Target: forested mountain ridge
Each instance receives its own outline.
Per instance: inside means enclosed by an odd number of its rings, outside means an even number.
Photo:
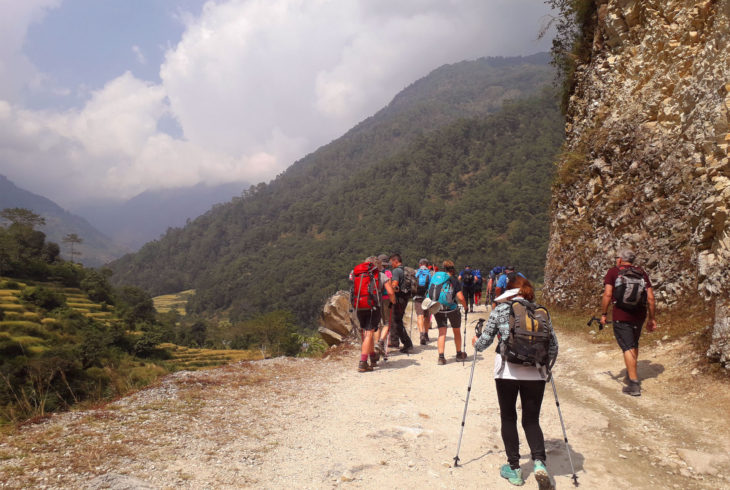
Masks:
[[[339,288],[347,287],[347,273],[355,262],[372,253],[400,251],[409,265],[424,255],[432,260],[451,259],[487,265],[510,261],[535,278],[541,276],[547,240],[547,215],[553,171],[552,158],[562,142],[562,126],[556,95],[547,88],[531,97],[527,95],[550,81],[553,73],[546,65],[526,65],[525,98],[501,104],[497,113],[469,119],[445,118],[441,128],[428,126],[435,123],[426,104],[419,108],[421,98],[415,97],[410,105],[403,102],[407,89],[390,106],[364,122],[338,140],[305,157],[268,185],[259,184],[228,204],[219,205],[184,228],[170,230],[162,239],[145,245],[137,254],[125,256],[111,265],[116,283],[133,283],[158,294],[193,288],[198,292],[189,305],[192,311],[207,314],[224,311],[234,319],[277,309],[292,310],[301,326],[312,326],[324,299]],[[493,85],[500,95],[519,87],[516,67],[500,60],[508,68],[504,80],[495,75],[504,65],[487,70],[498,82]],[[447,100],[450,93],[445,89],[437,98]],[[401,112],[392,107],[396,102],[404,106]],[[420,125],[417,114],[429,123]],[[400,138],[405,144],[395,144],[392,140]],[[456,74],[466,68],[458,65]]]
[[[199,216],[211,208],[214,204],[228,202],[234,196],[239,195],[249,185],[242,182],[213,185],[201,183],[193,186],[165,189],[155,189],[147,190],[124,202],[94,202],[77,208],[75,212],[84,217],[98,229],[118,244],[133,252],[138,249],[145,243],[160,237],[169,227],[184,226],[185,222]]]
[[[18,187],[4,176],[0,174],[0,210],[7,208],[23,208],[31,210],[44,217],[46,223],[38,228],[46,234],[48,240],[56,243],[61,246],[62,255],[70,259],[69,251],[62,243],[63,236],[76,233],[84,242],[75,245],[75,260],[89,266],[100,266],[109,261],[120,256],[129,250],[116,244],[109,238],[89,223],[86,219],[65,210],[49,199]]]

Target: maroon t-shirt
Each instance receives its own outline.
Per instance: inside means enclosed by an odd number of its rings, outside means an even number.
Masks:
[[[614,305],[612,313],[612,321],[626,322],[642,326],[646,318],[646,308],[640,310],[636,312],[630,312],[623,310],[615,305],[615,299],[611,299]],[[619,267],[614,267],[609,269],[604,279],[604,285],[609,285],[614,286],[615,282],[618,277],[619,271]],[[639,267],[633,266],[634,268],[639,270],[643,276],[646,283],[646,288],[651,288],[652,286],[650,279],[644,270]],[[622,266],[621,269],[628,267],[626,266]]]

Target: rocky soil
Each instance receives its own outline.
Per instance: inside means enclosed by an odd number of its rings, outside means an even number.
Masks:
[[[207,371],[174,373],[155,386],[96,409],[61,414],[0,436],[0,488],[140,488],[511,488],[497,473],[505,458],[499,430],[499,417],[492,373],[494,351],[478,355],[460,452],[461,466],[453,467],[472,365],[471,346],[467,363],[454,361],[454,343],[449,339],[446,366],[438,366],[435,340],[408,355],[397,353],[371,373],[356,372],[358,352],[352,347],[338,348],[324,360],[284,359],[239,363]],[[562,351],[555,370],[557,388],[578,481],[583,488],[730,488],[730,391],[728,383],[701,374],[690,366],[686,346],[681,342],[661,342],[661,332],[644,336],[639,371],[644,391],[640,398],[620,393],[625,370],[616,347],[591,343],[586,335],[561,334],[557,325]],[[542,423],[548,447],[548,467],[559,489],[572,486],[571,471],[552,389],[548,386],[543,406]],[[537,488],[525,440],[521,441],[527,488]],[[487,313],[483,311],[469,315],[469,322]]]

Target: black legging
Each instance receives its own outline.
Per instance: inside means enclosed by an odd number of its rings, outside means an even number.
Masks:
[[[516,400],[519,392],[522,407],[522,425],[531,451],[532,459],[546,462],[546,456],[544,438],[539,422],[540,412],[546,381],[526,381],[507,379],[496,379],[496,388],[500,408],[501,424],[501,433],[509,464],[514,468],[519,467],[520,454],[519,449],[519,440],[517,428]]]

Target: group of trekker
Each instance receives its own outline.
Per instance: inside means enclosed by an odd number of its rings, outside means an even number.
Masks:
[[[486,284],[490,314],[483,329],[471,341],[476,353],[487,349],[498,338],[494,374],[501,421],[501,433],[508,461],[500,469],[500,475],[514,485],[524,484],[520,458],[516,403],[519,394],[522,410],[521,422],[531,453],[534,474],[540,489],[554,488],[546,466],[545,443],[539,420],[546,382],[552,380],[551,369],[558,356],[558,343],[548,311],[535,303],[535,290],[529,280],[512,266],[492,268]],[[371,372],[382,356],[388,356],[387,343],[391,330],[402,345],[399,352],[410,353],[414,346],[402,322],[408,302],[412,297],[422,346],[429,342],[428,331],[434,316],[438,330],[438,365],[446,364],[445,351],[447,327],[452,328],[456,350],[456,360],[465,360],[469,356],[462,350],[461,322],[480,300],[482,279],[481,274],[467,266],[457,275],[453,261],[444,260],[440,270],[424,259],[419,260],[418,269],[404,268],[400,254],[371,256],[352,270],[352,303],[357,312],[362,335],[362,347],[358,371]],[[637,369],[639,339],[645,320],[649,333],[656,329],[655,300],[651,282],[646,272],[633,264],[637,255],[631,249],[622,249],[615,257],[615,265],[608,270],[604,278],[604,290],[601,300],[601,326],[612,324],[615,337],[622,351],[627,373],[623,393],[639,397],[641,390]],[[612,322],[606,320],[612,305]]]

